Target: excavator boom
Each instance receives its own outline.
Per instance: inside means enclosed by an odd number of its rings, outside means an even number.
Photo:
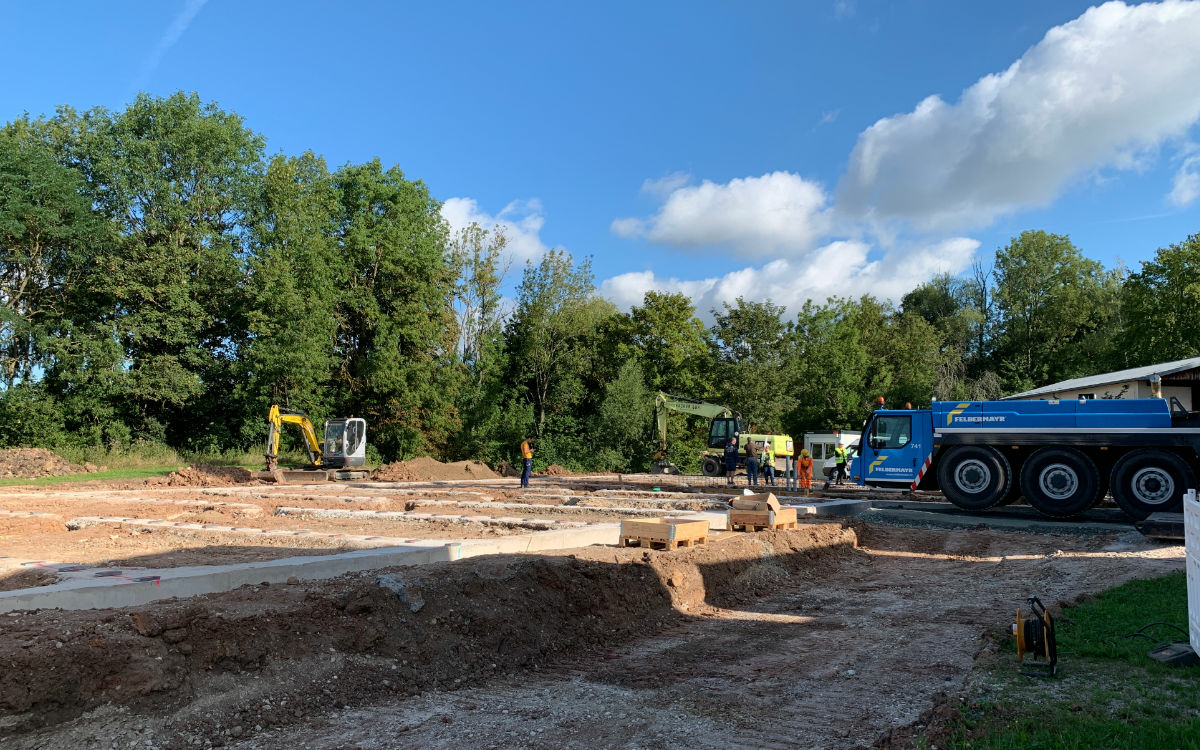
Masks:
[[[322,465],[322,446],[316,435],[315,430],[307,415],[301,412],[281,408],[277,405],[272,405],[269,412],[268,421],[269,427],[266,454],[266,467],[269,472],[277,469],[279,443],[283,424],[295,424],[300,428],[305,442],[305,448],[309,462],[316,468]]]
[[[743,430],[742,419],[727,407],[713,404],[694,399],[658,392],[655,401],[655,420],[658,443],[651,469],[652,473],[678,473],[678,469],[666,459],[667,453],[667,410],[673,410],[710,419],[710,434],[713,420],[719,420],[733,422],[733,433]]]

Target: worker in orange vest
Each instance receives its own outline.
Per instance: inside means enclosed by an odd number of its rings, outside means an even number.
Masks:
[[[532,468],[533,448],[533,443],[529,437],[525,436],[523,441],[520,446],[520,450],[522,458],[522,467],[521,482],[520,486],[523,488],[528,488]]]
[[[799,489],[812,490],[813,468],[813,461],[807,449],[802,449],[798,464],[799,472]]]

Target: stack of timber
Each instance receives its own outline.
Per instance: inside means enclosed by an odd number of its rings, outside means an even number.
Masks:
[[[774,493],[762,493],[733,498],[728,516],[728,529],[735,531],[739,530],[748,531],[787,529],[794,529],[798,526],[796,508],[782,508]]]
[[[709,527],[708,519],[700,520],[681,518],[657,518],[655,519],[623,520],[621,524],[621,546],[626,547],[636,542],[640,547],[672,550],[678,547],[690,547],[707,542]]]

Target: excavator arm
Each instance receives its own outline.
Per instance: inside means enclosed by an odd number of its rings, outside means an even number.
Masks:
[[[658,439],[657,448],[653,455],[656,464],[665,468],[670,464],[666,461],[667,449],[667,411],[672,410],[703,417],[711,420],[715,418],[734,418],[735,414],[728,407],[707,403],[699,400],[658,392],[655,402],[655,422]]]
[[[321,443],[318,439],[313,426],[307,415],[302,412],[286,409],[282,409],[277,405],[271,405],[268,417],[268,437],[265,456],[267,471],[274,471],[277,467],[279,441],[283,424],[293,424],[299,426],[305,441],[305,447],[309,461],[314,466],[322,466],[322,448]]]

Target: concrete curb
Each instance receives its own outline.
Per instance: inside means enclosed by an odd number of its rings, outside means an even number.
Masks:
[[[51,608],[74,610],[137,606],[159,600],[208,594],[232,590],[247,584],[284,583],[293,576],[302,580],[318,580],[336,577],[347,573],[391,567],[453,561],[487,554],[520,554],[597,545],[617,545],[621,526],[614,523],[575,529],[568,529],[492,539],[456,541],[424,540],[421,544],[353,551],[334,555],[293,557],[261,562],[214,566],[195,566],[154,570],[138,569],[135,576],[120,575],[126,571],[101,571],[107,575],[84,574],[54,585],[0,592],[0,613]]]

